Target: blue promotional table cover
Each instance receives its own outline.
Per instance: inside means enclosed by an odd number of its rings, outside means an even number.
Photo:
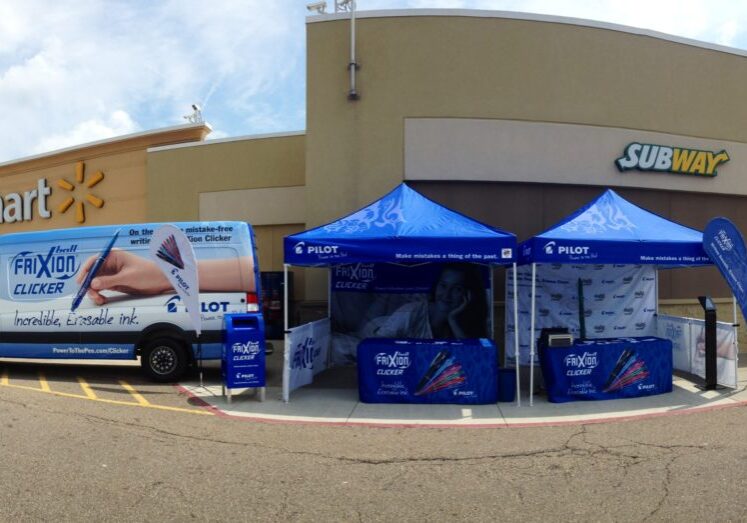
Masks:
[[[488,339],[434,340],[367,338],[358,345],[358,372],[360,400],[366,403],[418,403],[481,404],[496,403],[498,398],[497,369],[497,350],[495,344]]]
[[[549,400],[558,403],[580,400],[597,400],[625,398],[653,395],[672,391],[672,371],[673,365],[672,342],[666,339],[654,337],[599,339],[578,341],[569,347],[541,347],[540,354],[541,366]]]

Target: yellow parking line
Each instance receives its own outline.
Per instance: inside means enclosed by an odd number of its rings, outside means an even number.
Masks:
[[[9,379],[8,370],[9,369],[5,368],[0,375],[0,385],[8,385],[9,383]]]
[[[153,404],[143,405],[139,403],[97,398],[95,400],[83,395],[74,394],[48,390],[44,390],[34,387],[10,384],[5,384],[0,381],[0,386],[4,386],[10,388],[39,392],[44,392],[52,394],[56,396],[90,400],[105,403],[126,406],[138,406],[167,411],[188,413],[200,415],[215,415],[214,412],[202,409],[191,409],[157,405]]]
[[[122,380],[119,380],[120,385],[128,391],[141,406],[150,406],[151,404],[129,384]]]
[[[40,383],[40,387],[42,391],[47,392],[51,392],[51,390],[45,376],[43,372],[39,371],[38,374],[38,378]]]
[[[85,381],[85,379],[81,377],[77,377],[77,379],[82,389],[85,393],[88,398],[91,399],[97,399],[97,397],[95,393],[91,388],[89,384]]]

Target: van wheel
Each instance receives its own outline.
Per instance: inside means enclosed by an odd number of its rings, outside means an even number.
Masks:
[[[183,375],[187,368],[188,364],[188,360],[187,353],[182,344],[176,340],[168,338],[157,338],[147,342],[143,348],[141,359],[141,365],[146,375],[151,379],[158,382],[171,382],[176,381]]]

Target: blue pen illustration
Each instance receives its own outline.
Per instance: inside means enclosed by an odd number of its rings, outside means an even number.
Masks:
[[[71,312],[74,312],[79,306],[83,298],[89,290],[92,280],[100,269],[113,247],[115,242],[121,230],[117,230],[104,249],[95,261],[81,285],[73,300],[71,308]]]

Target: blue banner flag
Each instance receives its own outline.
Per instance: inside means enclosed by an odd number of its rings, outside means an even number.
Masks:
[[[742,235],[733,223],[726,218],[720,217],[712,220],[708,223],[703,235],[703,243],[706,253],[717,266],[729,285],[738,302],[743,314],[747,317],[747,294],[746,290],[747,280],[747,249]]]

